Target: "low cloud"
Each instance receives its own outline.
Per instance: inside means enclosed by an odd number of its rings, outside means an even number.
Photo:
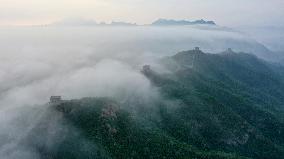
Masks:
[[[29,158],[39,158],[38,154],[34,151],[32,146],[20,146],[20,143],[24,140],[31,134],[33,126],[42,121],[48,113],[45,103],[47,103],[51,95],[60,95],[66,99],[70,99],[86,97],[111,97],[122,103],[134,98],[144,102],[150,102],[156,99],[160,98],[158,89],[152,86],[150,81],[139,71],[144,64],[150,64],[163,71],[163,68],[155,63],[156,59],[163,56],[171,55],[179,51],[191,49],[195,46],[199,46],[206,51],[218,52],[223,50],[228,47],[233,47],[240,51],[251,51],[256,50],[265,51],[260,44],[236,32],[226,31],[215,28],[178,27],[176,28],[144,27],[122,28],[124,27],[108,28],[50,28],[12,28],[1,30],[0,60],[0,155],[6,158],[18,158],[19,156]],[[63,125],[50,125],[50,128],[55,130]],[[40,108],[40,113],[35,111],[34,107]],[[60,116],[55,120],[60,121]]]

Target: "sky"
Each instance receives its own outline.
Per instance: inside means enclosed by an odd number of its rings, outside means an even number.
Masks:
[[[0,0],[0,25],[33,25],[49,23],[66,18],[80,18],[93,19],[99,22],[104,21],[109,22],[113,20],[116,21],[137,22],[139,24],[147,24],[159,18],[178,19],[202,19],[215,20],[218,24],[226,26],[241,26],[245,25],[252,26],[263,26],[265,25],[284,26],[284,0],[200,0]]]

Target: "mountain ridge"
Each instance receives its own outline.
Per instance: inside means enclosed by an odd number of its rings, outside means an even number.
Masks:
[[[96,151],[91,151],[91,144],[86,155],[94,155],[100,158],[189,158],[212,159],[265,159],[269,158],[280,159],[284,158],[284,139],[283,135],[284,129],[284,98],[282,94],[284,88],[282,72],[272,64],[262,60],[253,55],[245,53],[237,53],[231,50],[216,54],[205,53],[197,47],[193,50],[180,52],[175,55],[162,58],[159,63],[163,65],[171,72],[158,72],[149,65],[144,66],[141,72],[149,79],[153,86],[159,90],[162,99],[153,101],[151,105],[135,98],[124,101],[118,101],[108,98],[85,98],[67,101],[49,106],[49,108],[60,114],[65,121],[77,129],[89,143],[96,145]],[[62,141],[58,150],[46,150],[44,154],[53,154],[53,158],[79,158],[81,151],[76,151],[76,137],[69,137]],[[41,151],[46,149],[43,144]],[[128,110],[130,104],[133,109]],[[73,151],[77,152],[74,157]]]
[[[180,20],[166,19],[159,19],[155,21],[150,25],[164,26],[179,25],[215,25],[217,24],[213,21],[206,21],[202,19],[193,21],[184,20]]]
[[[139,25],[135,23],[131,23],[122,21],[113,21],[110,23],[102,22],[98,23],[94,20],[90,19],[76,18],[72,19],[64,19],[60,21],[54,22],[47,25],[54,26],[167,26],[171,25],[175,26],[182,25],[180,26],[191,25],[215,25],[217,24],[213,21],[206,21],[202,19],[198,20],[191,21],[185,20],[179,20],[167,19],[163,19],[161,18],[155,21],[150,24]]]

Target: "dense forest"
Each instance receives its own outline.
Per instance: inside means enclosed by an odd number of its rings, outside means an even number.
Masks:
[[[218,54],[207,54],[197,49],[178,53],[173,56],[161,58],[159,63],[169,70],[165,72],[159,72],[147,65],[141,71],[159,91],[160,95],[158,99],[148,102],[140,101],[139,97],[126,101],[119,101],[115,99],[90,97],[76,100],[65,101],[59,104],[53,105],[48,108],[63,116],[63,124],[69,125],[78,131],[88,141],[81,145],[78,138],[71,130],[66,130],[66,136],[61,136],[56,147],[49,147],[45,145],[36,145],[43,158],[51,159],[68,158],[115,158],[119,159],[132,158],[187,158],[210,159],[233,159],[242,158],[265,159],[284,159],[284,84],[282,66],[266,62],[253,55],[244,53],[236,53],[231,50]],[[34,132],[42,135],[46,133],[45,123],[40,123]]]

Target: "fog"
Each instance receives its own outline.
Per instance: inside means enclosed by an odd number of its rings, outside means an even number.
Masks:
[[[158,27],[140,26],[138,27],[30,27],[0,28],[0,131],[0,155],[6,158],[41,158],[28,143],[21,145],[32,132],[34,126],[41,122],[46,121],[50,122],[49,128],[54,130],[58,134],[62,133],[60,121],[60,115],[51,114],[46,105],[51,95],[60,95],[65,99],[77,99],[85,97],[107,97],[114,98],[120,102],[126,101],[132,98],[139,97],[141,101],[148,102],[159,98],[159,90],[151,85],[151,83],[140,71],[144,64],[151,64],[156,71],[165,71],[163,67],[155,62],[158,58],[175,54],[179,51],[191,49],[197,45],[206,52],[218,53],[230,47],[237,51],[251,52],[263,58],[271,56],[271,52],[258,42],[240,33],[225,28],[204,26],[188,27]],[[57,141],[58,136],[50,136],[49,143]],[[54,119],[46,118],[50,114]],[[68,132],[74,128],[67,127]],[[45,138],[37,140],[46,142]]]
[[[283,35],[284,26],[267,26],[257,27],[253,27],[241,26],[243,27],[238,27],[238,29],[262,43],[271,50],[276,52],[283,53],[284,51],[283,40],[284,42],[284,33]]]
[[[95,28],[89,27],[64,27],[60,28],[52,27],[38,27],[30,28],[18,28],[0,29],[0,61],[0,91],[1,105],[8,105],[40,104],[46,102],[50,95],[59,94],[66,98],[78,98],[88,96],[108,95],[108,93],[101,90],[109,90],[109,92],[117,92],[110,89],[122,89],[125,84],[131,84],[131,80],[135,85],[146,86],[140,88],[148,88],[149,82],[139,73],[142,65],[147,64],[153,64],[156,58],[175,54],[179,51],[191,49],[196,46],[200,46],[205,52],[220,52],[230,47],[237,51],[251,52],[260,55],[271,53],[263,45],[237,32],[227,31],[221,28],[215,27],[166,27],[162,28],[156,27],[99,27]],[[106,85],[109,89],[103,89]]]

